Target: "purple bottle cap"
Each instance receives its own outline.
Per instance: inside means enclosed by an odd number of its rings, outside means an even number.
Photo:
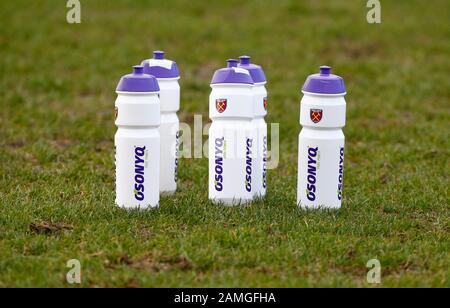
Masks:
[[[144,60],[141,65],[144,66],[144,73],[155,76],[157,78],[179,78],[180,76],[178,67],[176,62],[169,60],[165,59],[165,55],[164,51],[154,51],[153,55],[153,59]]]
[[[311,75],[308,77],[303,87],[303,92],[322,94],[346,94],[346,89],[343,77],[331,74],[331,67],[327,66],[320,66],[320,73]]]
[[[120,81],[117,87],[116,92],[144,92],[146,93],[151,92],[159,92],[160,90],[157,80],[154,76],[144,74],[144,66],[133,66],[133,73],[123,76]]]
[[[251,63],[251,57],[247,56],[241,56],[240,59],[240,63],[238,67],[248,70],[255,84],[258,83],[263,83],[267,82],[267,80],[264,72],[261,66],[254,64]]]
[[[238,60],[233,59],[229,59],[227,62],[227,68],[223,68],[216,71],[212,79],[211,84],[248,84],[250,85],[254,83],[249,72],[246,70],[238,67]]]

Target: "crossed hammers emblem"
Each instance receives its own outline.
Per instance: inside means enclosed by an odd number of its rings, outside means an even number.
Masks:
[[[227,108],[227,99],[217,99],[216,102],[216,108],[219,113],[223,113]]]
[[[310,117],[314,124],[315,123],[319,123],[321,121],[323,114],[323,110],[321,109],[311,109],[310,112]]]

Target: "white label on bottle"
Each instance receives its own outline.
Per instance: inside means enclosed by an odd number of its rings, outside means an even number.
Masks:
[[[162,60],[154,59],[150,59],[149,63],[150,67],[162,67],[169,70],[172,68],[173,62],[169,60],[164,59]]]

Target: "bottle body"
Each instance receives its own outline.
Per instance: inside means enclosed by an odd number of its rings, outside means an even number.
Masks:
[[[151,207],[157,207],[159,203],[159,197],[160,151],[160,138],[159,129],[160,117],[159,113],[160,105],[157,93],[147,94],[119,93],[118,97],[116,101],[116,109],[117,115],[116,124],[118,128],[115,138],[116,156],[116,205],[125,208],[138,208],[143,209]]]
[[[342,204],[343,172],[344,152],[345,137],[341,129],[320,131],[304,127],[299,136],[299,159],[298,196],[298,203],[301,207],[310,208],[340,208]]]
[[[322,208],[340,208],[342,204],[343,181],[345,145],[345,138],[342,129],[345,125],[345,120],[346,104],[343,95],[317,95],[306,93],[301,104],[301,123],[303,128],[299,136],[298,181],[298,193],[297,202],[300,207],[313,209]]]
[[[159,202],[159,159],[160,139],[158,130],[155,128],[141,129],[119,128],[115,136],[116,154],[116,204],[121,207],[128,208],[139,208],[143,209],[158,206]]]
[[[252,202],[254,195],[254,186],[255,151],[254,147],[255,139],[254,130],[252,126],[253,114],[253,94],[250,85],[212,85],[213,90],[210,97],[210,116],[213,122],[209,131],[209,197],[213,202],[229,205],[237,205]]]
[[[265,120],[267,113],[268,102],[267,93],[264,83],[255,84],[252,90],[254,98],[254,117],[251,125],[254,132],[255,140],[254,144],[255,152],[254,184],[254,193],[255,197],[265,197],[267,190],[267,170],[268,148],[268,133],[267,124]]]
[[[163,78],[158,78],[158,82],[160,87],[161,117],[160,133],[161,141],[161,156],[160,179],[160,192],[166,194],[173,194],[177,190],[179,149],[179,120],[177,113],[180,107],[180,87],[178,82],[178,78],[167,79]]]
[[[254,167],[254,183],[253,188],[255,197],[263,197],[266,195],[267,187],[267,161],[268,145],[267,128],[267,124],[264,118],[260,117],[252,120],[251,124],[251,128],[253,132],[254,140],[254,156],[255,160]]]
[[[253,187],[254,152],[253,145],[254,141],[250,121],[228,120],[216,120],[211,126],[209,136],[209,195],[210,199],[218,203],[222,203],[226,205],[236,205],[246,203],[252,201],[254,192]]]

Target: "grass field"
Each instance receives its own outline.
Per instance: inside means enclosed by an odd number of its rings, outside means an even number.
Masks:
[[[367,261],[376,257],[382,263],[382,287],[431,286],[450,287],[449,123],[450,117],[450,5],[449,1],[382,1],[382,25],[371,25],[366,22],[366,1],[270,1],[146,1],[108,0],[82,1],[82,24],[67,25],[65,1],[16,1],[0,1],[0,287],[66,287],[66,261],[79,258],[82,265],[82,287],[294,287],[339,286],[366,287]],[[247,53],[264,66],[269,80],[270,104],[268,122],[280,123],[280,166],[269,174],[268,198],[246,207],[228,208],[212,205],[207,198],[207,159],[183,159],[180,168],[180,190],[174,197],[164,197],[158,210],[128,212],[114,207],[114,163],[113,152],[115,88],[119,78],[156,49],[165,50],[169,58],[177,60],[182,74],[182,100],[181,121],[192,124],[194,114],[208,115],[209,81],[215,69],[224,66],[225,59]],[[300,89],[306,77],[323,64],[330,64],[348,83],[348,115],[344,208],[334,212],[305,212],[296,208],[297,143]]]

